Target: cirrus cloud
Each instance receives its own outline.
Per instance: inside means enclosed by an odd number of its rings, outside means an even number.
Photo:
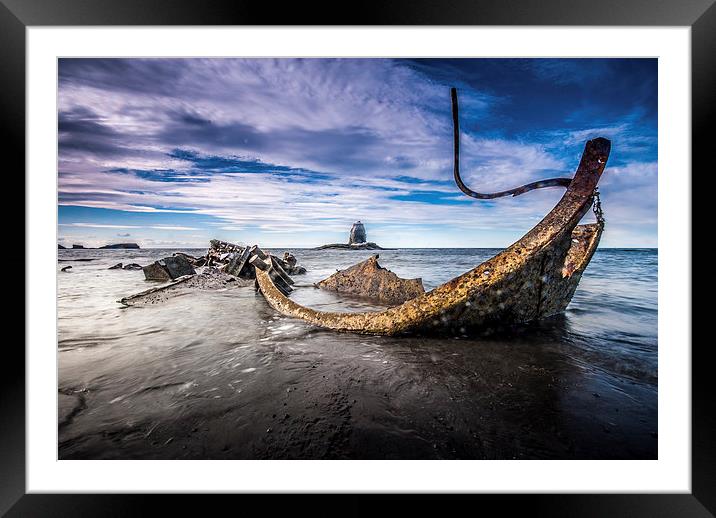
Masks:
[[[586,139],[598,134],[614,139],[614,150],[603,183],[605,208],[615,211],[613,246],[647,246],[656,242],[656,127],[652,91],[640,85],[651,83],[657,67],[636,59],[638,66],[627,67],[622,60],[490,60],[299,59],[61,59],[59,63],[58,163],[61,234],[73,228],[129,229],[148,243],[181,242],[181,232],[192,230],[207,240],[217,232],[251,241],[269,241],[290,238],[308,247],[340,237],[355,218],[368,221],[389,247],[392,228],[420,236],[425,246],[455,224],[487,242],[502,246],[538,221],[562,194],[557,188],[488,203],[462,197],[452,182],[452,132],[448,86],[460,86],[463,172],[467,183],[481,191],[504,189],[542,178],[572,175]],[[582,72],[611,92],[610,96],[588,84],[568,79]],[[640,232],[623,232],[630,222],[640,221]],[[178,231],[177,238],[165,239],[161,231]],[[143,214],[141,224],[130,223],[134,214]],[[86,221],[72,220],[81,207]],[[540,107],[524,103],[531,98],[540,100]],[[535,120],[545,125],[536,132]]]

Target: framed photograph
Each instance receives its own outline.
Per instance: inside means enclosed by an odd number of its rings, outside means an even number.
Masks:
[[[352,20],[316,18],[309,8],[296,13],[219,2],[206,6],[173,2],[150,12],[123,2],[3,2],[3,124],[26,183],[26,350],[12,351],[25,376],[4,379],[1,511],[9,516],[95,514],[112,505],[131,515],[144,504],[131,493],[530,493],[520,504],[553,515],[711,515],[714,511],[714,413],[708,402],[706,346],[691,341],[691,171],[708,158],[705,130],[713,111],[716,8],[709,1],[691,4],[630,2],[612,10],[587,4],[458,3],[449,11],[428,3],[368,9]]]

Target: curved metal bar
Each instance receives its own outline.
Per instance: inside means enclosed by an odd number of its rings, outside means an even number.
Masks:
[[[451,88],[452,108],[454,139],[454,178],[457,185],[462,192],[471,197],[478,199],[492,199],[510,195],[517,196],[532,190],[548,187],[569,187],[572,180],[571,178],[555,178],[542,180],[523,185],[513,189],[492,193],[480,193],[472,190],[464,184],[461,178],[459,168],[459,125],[458,108],[457,91],[455,87]]]

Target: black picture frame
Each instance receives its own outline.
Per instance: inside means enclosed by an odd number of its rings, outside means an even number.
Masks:
[[[713,124],[716,86],[716,0],[569,0],[495,0],[485,1],[463,0],[405,0],[361,5],[352,10],[338,3],[329,4],[297,2],[278,7],[275,3],[240,0],[223,1],[167,0],[0,0],[0,122],[2,141],[16,171],[24,171],[25,107],[25,31],[28,26],[186,25],[510,25],[691,26],[692,76],[692,171],[710,172],[712,151],[707,129]],[[692,493],[686,494],[562,495],[480,495],[478,505],[499,508],[502,513],[520,509],[552,516],[709,516],[716,514],[716,409],[710,397],[711,362],[709,356],[711,339],[677,345],[692,350]],[[147,515],[147,499],[157,502],[158,497],[135,495],[57,495],[25,494],[25,353],[19,346],[10,348],[8,342],[3,353],[3,374],[0,378],[0,516],[62,516]],[[340,513],[373,514],[374,496],[351,496]],[[414,498],[411,505],[428,511],[423,498]],[[192,510],[184,497],[175,498],[186,513]],[[25,241],[16,225],[15,243]],[[168,511],[166,498],[161,498],[163,510]],[[698,271],[699,261],[692,261],[693,271]]]

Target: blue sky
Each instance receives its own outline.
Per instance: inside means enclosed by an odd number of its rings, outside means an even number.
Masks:
[[[352,221],[363,220],[370,240],[389,247],[505,247],[537,223],[561,197],[564,189],[552,188],[489,201],[474,200],[460,193],[452,179],[452,133],[449,88],[458,87],[461,113],[461,169],[466,184],[481,192],[510,188],[543,178],[573,175],[586,140],[600,135],[612,139],[612,152],[600,185],[607,224],[601,247],[657,247],[657,59],[59,59],[59,189],[59,243],[97,246],[112,242],[132,241],[143,247],[205,247],[211,238],[276,247],[308,247],[333,242],[346,242]]]

